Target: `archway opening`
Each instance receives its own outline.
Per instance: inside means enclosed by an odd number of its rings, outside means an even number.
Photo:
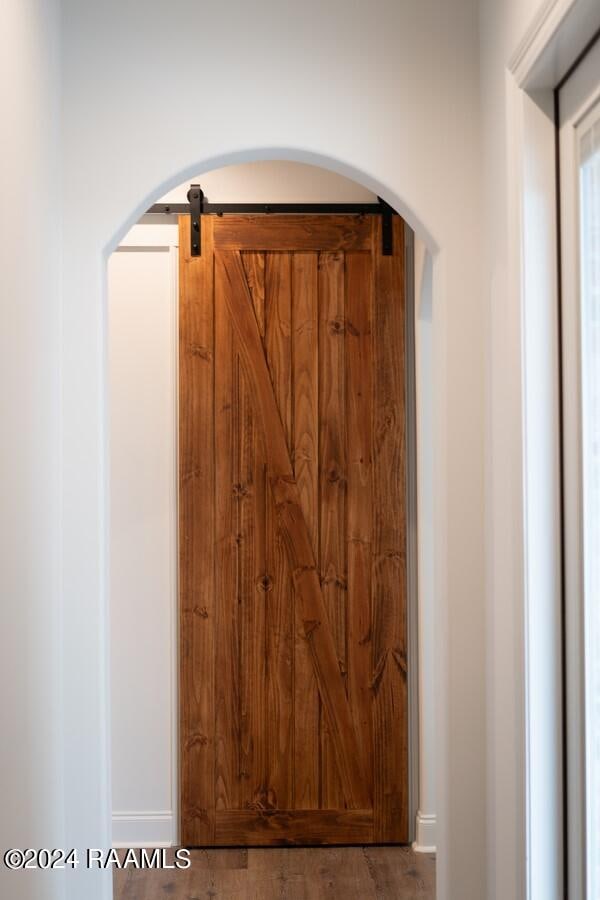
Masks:
[[[113,839],[117,846],[166,846],[178,844],[179,759],[177,481],[177,376],[179,235],[175,219],[166,213],[159,224],[143,215],[122,238],[109,261],[109,380],[111,503],[110,534],[111,582],[111,631]],[[185,203],[190,182],[199,182],[211,203],[375,203],[378,197],[364,185],[321,167],[284,160],[257,160],[208,171],[183,183],[158,199],[165,205]],[[406,521],[413,537],[412,556],[413,574],[409,584],[411,610],[409,627],[411,696],[411,818],[413,823],[426,774],[422,755],[419,787],[419,719],[421,734],[434,709],[419,708],[417,698],[417,651],[416,506]],[[415,255],[412,239],[406,246],[408,276],[428,255],[422,244]],[[410,339],[414,339],[414,280],[406,283],[411,294]],[[416,503],[416,456],[411,462],[412,504]],[[416,434],[415,408],[408,403],[413,441]],[[432,292],[429,278],[417,279],[419,291]],[[421,665],[432,666],[432,660],[421,659]],[[420,379],[426,376],[426,368],[420,367]]]

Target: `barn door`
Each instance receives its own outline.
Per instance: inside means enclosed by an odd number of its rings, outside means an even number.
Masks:
[[[332,215],[230,216],[202,218],[202,256],[189,257],[189,217],[180,218],[180,372],[181,838],[186,845],[403,842],[408,839],[406,608],[405,427],[403,222],[394,216],[394,254],[381,255],[381,224],[379,216]]]

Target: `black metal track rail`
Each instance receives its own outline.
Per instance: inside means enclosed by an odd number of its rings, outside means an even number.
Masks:
[[[231,214],[323,214],[382,215],[382,255],[393,255],[393,239],[392,216],[397,214],[393,208],[378,196],[378,203],[358,203],[354,202],[342,203],[208,203],[199,185],[192,184],[187,194],[190,203],[154,204],[146,211],[145,216],[156,216],[156,223],[165,215],[192,215],[191,240],[191,256],[201,256],[201,216],[210,214],[220,216]]]
[[[219,216],[229,214],[355,214],[369,215],[382,214],[385,210],[385,203],[263,203],[214,203],[202,202],[201,214],[215,214]],[[191,214],[191,205],[184,203],[174,203],[172,204],[153,204],[144,215],[150,215]]]

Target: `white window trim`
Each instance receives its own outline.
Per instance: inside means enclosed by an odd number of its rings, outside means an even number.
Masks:
[[[498,748],[498,734],[509,735],[502,745],[508,752],[491,752],[489,771],[490,805],[495,819],[490,823],[488,896],[500,900],[558,900],[563,897],[562,845],[562,760],[556,752],[561,729],[560,650],[560,536],[555,528],[537,529],[549,507],[556,509],[560,479],[559,462],[557,292],[555,138],[552,116],[552,94],[554,86],[600,22],[600,7],[591,0],[548,0],[541,8],[512,57],[507,70],[506,85],[508,217],[508,323],[510,347],[521,346],[521,358],[497,361],[494,378],[502,380],[501,401],[508,411],[499,417],[512,428],[518,420],[519,428],[509,437],[497,426],[491,436],[491,459],[509,456],[508,469],[516,488],[493,514],[500,536],[509,521],[514,538],[508,549],[492,536],[491,563],[494,574],[492,602],[511,603],[509,620],[498,633],[490,628],[493,695],[490,699],[490,749]],[[532,589],[541,573],[546,581],[546,607],[551,609],[543,646],[532,653],[531,635],[539,620],[540,606]],[[545,767],[546,801],[532,786],[533,765]],[[540,698],[547,707],[542,730],[532,732],[531,723],[538,721]],[[494,658],[505,665],[512,655],[515,671],[499,670]],[[553,752],[540,757],[544,733]],[[539,296],[545,297],[546,319],[540,322]],[[535,202],[544,205],[547,218],[535,216]],[[546,697],[541,699],[539,686],[550,675]],[[538,405],[539,389],[543,390],[543,406]]]
[[[600,61],[600,41],[561,90],[560,107],[561,219],[563,339],[563,392],[570,400],[563,405],[565,551],[566,651],[567,691],[566,698],[567,736],[569,896],[578,900],[586,895],[585,707],[585,675],[583,577],[583,486],[581,433],[582,419],[579,215],[579,136],[592,122],[600,120],[600,83],[590,89],[589,75],[597,72]]]

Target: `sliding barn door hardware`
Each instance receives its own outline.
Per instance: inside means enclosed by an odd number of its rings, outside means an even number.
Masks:
[[[188,204],[155,204],[148,209],[146,215],[151,217],[150,222],[160,221],[158,217],[166,215],[191,215],[190,242],[190,252],[192,257],[201,256],[201,215],[211,214],[219,216],[230,214],[327,214],[381,215],[382,256],[393,255],[393,216],[398,213],[379,196],[377,203],[254,203],[208,203],[199,184],[192,184],[187,194]]]
[[[191,256],[196,257],[201,255],[201,216],[203,212],[203,207],[204,195],[199,184],[192,184],[188,192],[187,197],[190,205],[191,227],[190,231],[191,237]]]
[[[382,256],[389,256],[393,255],[393,226],[392,217],[394,213],[394,209],[380,197],[377,197],[381,208],[382,222]]]

